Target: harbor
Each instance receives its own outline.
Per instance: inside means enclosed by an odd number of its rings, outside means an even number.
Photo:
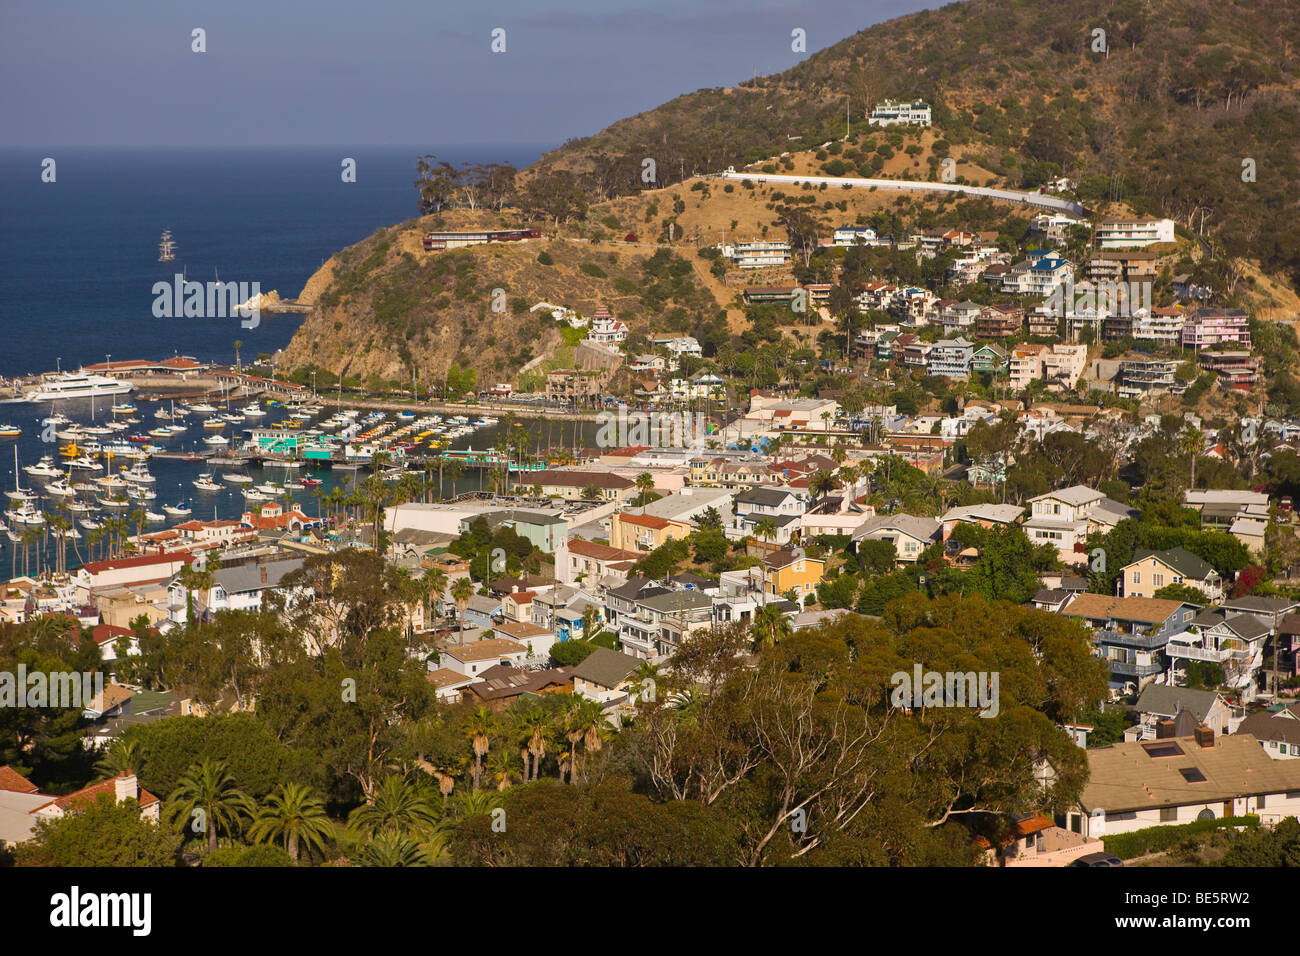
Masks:
[[[220,394],[196,393],[185,399],[146,394],[124,379],[85,371],[41,377],[42,400],[10,402],[0,427],[0,465],[6,505],[0,517],[0,549],[8,549],[13,573],[30,564],[72,567],[106,553],[132,536],[138,541],[195,520],[254,523],[264,507],[274,504],[298,514],[303,525],[318,524],[330,534],[332,504],[376,494],[368,482],[378,479],[404,500],[441,500],[519,481],[520,476],[574,460],[595,432],[594,423],[528,418],[506,420],[458,405],[439,411],[331,406],[305,389],[289,399],[236,395],[225,381]]]

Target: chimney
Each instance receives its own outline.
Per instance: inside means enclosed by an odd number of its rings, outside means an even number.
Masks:
[[[128,799],[137,799],[139,795],[137,777],[127,769],[114,779],[115,789],[115,798],[117,803],[121,803]]]
[[[1214,747],[1215,734],[1213,730],[1205,724],[1201,724],[1195,728],[1194,734],[1197,745],[1203,749],[1210,749]]]
[[[1169,739],[1174,737],[1175,733],[1175,724],[1174,720],[1166,718],[1158,721],[1156,725],[1156,739]]]

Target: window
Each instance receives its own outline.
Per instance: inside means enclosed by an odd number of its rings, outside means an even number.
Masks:
[[[1137,584],[1141,584],[1141,572],[1135,570],[1132,575],[1132,583]]]
[[[1153,574],[1152,585],[1158,588],[1163,586],[1164,582],[1164,574]]]
[[[1145,743],[1142,746],[1144,750],[1150,757],[1155,758],[1177,756],[1183,756],[1184,752],[1179,744],[1173,741],[1162,740],[1160,741]]]
[[[1203,782],[1207,779],[1202,772],[1197,767],[1187,767],[1185,768],[1180,768],[1179,772],[1187,782],[1192,783]]]
[[[1266,808],[1266,795],[1260,794],[1257,799],[1257,809],[1261,810]]]
[[[1160,808],[1160,822],[1176,822],[1178,818],[1178,811],[1176,807]]]

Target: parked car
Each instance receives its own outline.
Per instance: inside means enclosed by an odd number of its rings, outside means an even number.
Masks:
[[[1120,858],[1109,852],[1095,852],[1080,857],[1067,865],[1071,867],[1123,867],[1123,862]]]

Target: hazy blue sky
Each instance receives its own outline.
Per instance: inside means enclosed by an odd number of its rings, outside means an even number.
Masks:
[[[679,94],[783,70],[803,57],[791,51],[791,29],[804,28],[810,53],[872,24],[939,3],[916,0],[481,0],[207,0],[0,0],[0,145],[234,145],[267,144],[554,143],[595,132],[615,120],[653,107]],[[191,29],[206,29],[207,53],[191,53]],[[506,29],[506,53],[491,53],[491,31]]]

